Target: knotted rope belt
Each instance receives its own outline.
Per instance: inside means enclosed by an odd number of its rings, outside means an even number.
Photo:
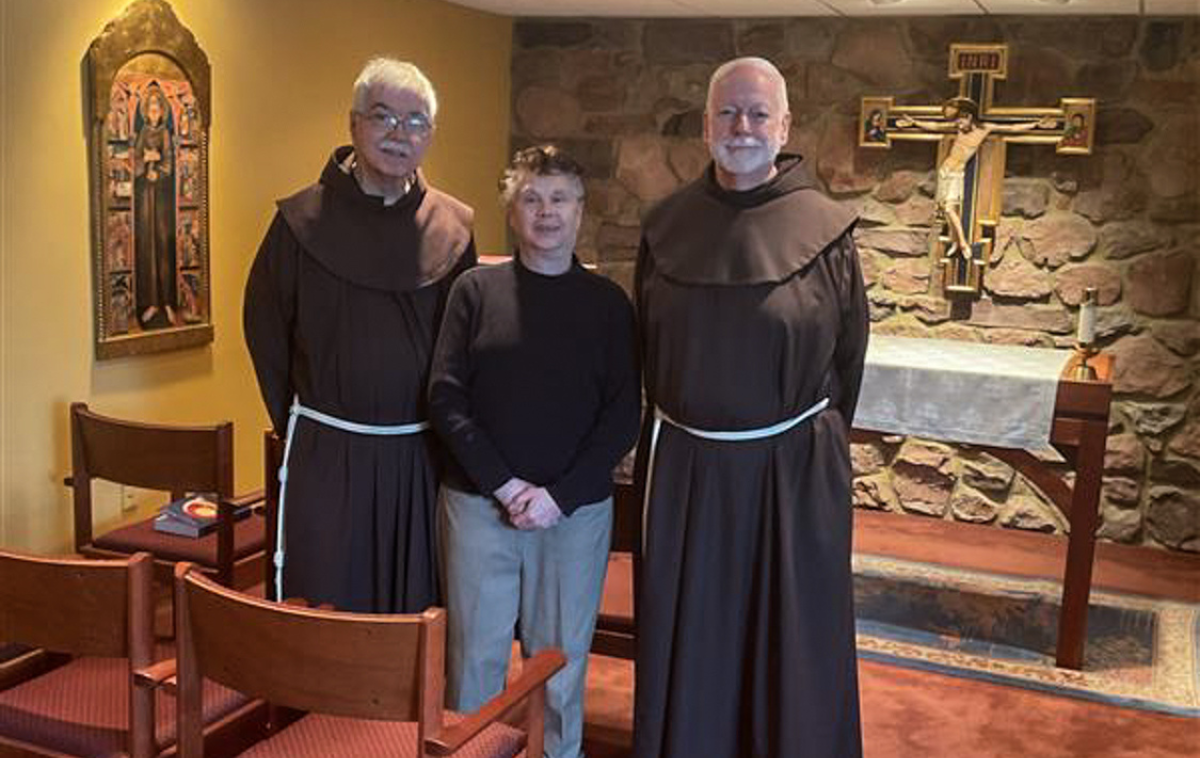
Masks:
[[[298,398],[294,398],[290,408],[283,459],[278,474],[280,485],[276,529],[276,549],[273,556],[275,571],[275,588],[277,601],[283,599],[282,577],[285,559],[284,538],[284,526],[285,504],[288,476],[288,465],[294,437],[295,428],[299,417],[303,416],[323,425],[356,434],[383,436],[403,436],[421,433],[431,428],[429,422],[425,421],[395,425],[375,425],[349,421],[306,407],[299,402]]]
[[[752,429],[728,431],[706,430],[686,425],[674,420],[655,405],[650,440],[643,502],[642,523],[642,548],[645,552],[646,522],[651,494],[658,440],[662,424],[667,423],[697,438],[727,442],[736,442],[762,439],[779,435],[785,433],[826,408],[829,404],[829,397],[820,400],[797,415],[772,425]]]

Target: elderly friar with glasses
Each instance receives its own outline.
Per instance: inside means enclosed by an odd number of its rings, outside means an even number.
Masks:
[[[580,754],[587,655],[602,592],[612,525],[612,468],[636,441],[640,404],[632,306],[617,284],[583,268],[574,255],[584,204],[580,165],[556,148],[542,145],[517,152],[500,185],[517,249],[512,261],[466,272],[451,291],[431,373],[430,415],[455,458],[445,478],[439,515],[446,573],[448,697],[450,707],[471,712],[502,690],[517,620],[522,651],[527,658],[550,646],[563,650],[569,662],[547,685],[546,755],[552,758],[576,758]]]
[[[281,481],[274,595],[364,612],[416,612],[439,602],[434,515],[437,483],[425,399],[429,361],[445,299],[453,279],[476,262],[469,207],[426,184],[419,168],[433,138],[438,103],[432,84],[415,65],[382,57],[368,62],[354,84],[349,124],[352,144],[334,150],[317,183],[280,202],[253,264],[246,287],[244,313],[246,340],[273,429],[286,441]]]

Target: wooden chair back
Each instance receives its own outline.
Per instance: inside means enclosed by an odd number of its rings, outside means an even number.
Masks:
[[[127,738],[129,754],[135,758],[148,758],[156,753],[154,738],[154,692],[149,688],[135,685],[135,672],[153,663],[153,601],[152,594],[153,560],[144,552],[123,560],[91,560],[72,558],[44,558],[0,550],[0,639],[68,655],[121,658],[127,659],[129,668],[130,718]],[[14,748],[12,741],[0,733],[0,754],[8,755]],[[21,743],[22,750],[30,750],[29,744]]]
[[[177,491],[214,491],[231,497],[233,488],[232,454],[233,446],[233,425],[227,421],[212,425],[177,426],[130,421],[102,415],[91,411],[85,403],[71,404],[73,439],[79,443],[73,447],[73,464],[91,476],[148,488]]]
[[[128,560],[95,561],[71,558],[46,558],[0,551],[0,639],[73,655],[134,658],[137,666],[148,665],[152,653],[153,637],[141,633],[150,629],[153,611],[150,584],[152,561],[148,554],[139,554]]]
[[[189,639],[180,641],[180,658],[186,647],[206,676],[241,692],[263,697],[281,706],[342,716],[413,721],[420,717],[418,704],[432,673],[428,662],[440,652],[437,632],[444,624],[444,611],[437,609],[418,615],[350,614],[271,602],[232,591],[181,565],[183,602],[178,611],[185,621]],[[297,666],[297,651],[304,651],[303,666]]]
[[[558,650],[544,650],[524,662],[520,674],[499,694],[474,713],[457,718],[449,725],[444,718],[445,611],[434,607],[421,614],[394,615],[349,613],[276,603],[230,590],[203,576],[192,564],[182,563],[175,570],[180,758],[204,758],[199,723],[201,682],[208,679],[283,708],[342,718],[336,728],[354,733],[358,724],[388,722],[396,737],[416,738],[414,755],[464,755],[515,755],[523,742],[529,755],[542,755],[546,682],[565,665],[565,657]],[[512,727],[501,725],[524,705],[524,731],[514,736]]]
[[[593,653],[632,660],[636,657],[636,622],[641,566],[642,504],[636,488],[632,482],[618,479],[614,484],[614,517],[610,552],[630,555],[632,574],[631,600],[632,614],[628,615],[601,611],[598,615],[591,648]],[[619,581],[620,577],[612,577],[610,571],[610,581]]]
[[[275,603],[228,590],[205,577],[187,563],[176,567],[176,600],[179,679],[181,757],[200,757],[197,729],[200,677],[205,677],[248,695],[267,700],[274,705],[337,716],[419,722],[421,738],[442,732],[445,617],[442,608],[411,615],[354,614]]]
[[[234,477],[233,464],[233,427],[231,421],[208,425],[180,426],[137,422],[108,417],[91,411],[86,404],[76,402],[70,406],[72,472],[66,481],[73,489],[75,551],[93,557],[118,557],[124,552],[95,546],[92,481],[100,479],[124,485],[170,492],[173,500],[191,492],[215,493],[221,502],[222,513],[216,533],[216,553],[214,565],[204,567],[215,573],[223,583],[230,584],[234,581],[235,555],[233,504]],[[168,580],[174,560],[161,559],[163,573]],[[155,545],[148,543],[136,547],[155,554]],[[253,560],[262,560],[259,552]]]

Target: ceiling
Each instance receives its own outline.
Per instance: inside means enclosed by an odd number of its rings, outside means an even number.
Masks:
[[[523,17],[751,17],[838,16],[853,17],[956,15],[1102,15],[1187,16],[1200,15],[1200,0],[451,0],[454,4],[504,15]]]

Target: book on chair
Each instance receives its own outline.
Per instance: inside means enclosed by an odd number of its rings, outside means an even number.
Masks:
[[[187,537],[197,538],[203,536],[216,529],[218,522],[218,508],[215,496],[210,494],[193,494],[170,502],[164,506],[154,521],[154,529],[160,532]],[[249,504],[236,509],[234,513],[235,519],[247,516],[252,508]]]

